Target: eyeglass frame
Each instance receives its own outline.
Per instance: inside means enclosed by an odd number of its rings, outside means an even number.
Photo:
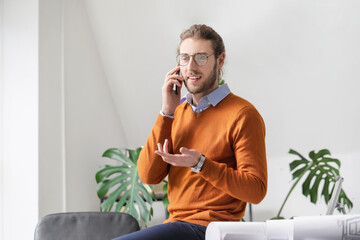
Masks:
[[[191,59],[192,56],[193,58],[193,59],[196,64],[196,65],[201,66],[205,66],[207,64],[208,60],[209,57],[213,55],[215,55],[215,53],[209,54],[211,55],[206,55],[206,53],[199,52],[201,53],[196,53],[192,55],[190,55],[186,53],[180,53],[176,56],[176,60],[180,67],[181,66],[187,66],[189,63]],[[201,54],[205,55],[206,59],[206,60],[205,64],[201,65],[199,65],[195,59],[195,56]],[[189,60],[188,61],[185,65],[181,65],[180,62],[179,58],[181,55],[185,55],[189,56]]]

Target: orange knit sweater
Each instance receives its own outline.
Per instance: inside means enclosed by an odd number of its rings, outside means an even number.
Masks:
[[[174,119],[159,115],[145,146],[141,152],[138,162],[139,177],[147,184],[158,184],[168,175],[169,218],[165,222],[183,221],[207,226],[211,221],[239,221],[244,215],[247,202],[258,203],[264,198],[267,190],[267,168],[265,146],[265,127],[262,118],[254,106],[245,100],[233,94],[230,94],[215,107],[211,106],[204,111],[196,114],[192,110],[190,105],[186,102],[177,107]],[[200,173],[195,173],[186,167],[178,167],[170,166],[154,153],[158,142],[163,143],[165,139],[170,139],[169,152],[178,153],[181,147],[195,149],[207,157]]]

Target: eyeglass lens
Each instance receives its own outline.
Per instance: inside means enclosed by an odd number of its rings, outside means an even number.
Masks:
[[[206,64],[209,56],[211,56],[212,55],[207,56],[205,53],[197,53],[193,55],[189,55],[184,53],[183,54],[179,54],[177,57],[177,61],[179,65],[184,66],[188,64],[190,60],[190,59],[192,56],[194,60],[197,65],[202,66]]]

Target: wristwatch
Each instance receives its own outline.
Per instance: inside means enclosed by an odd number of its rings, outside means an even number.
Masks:
[[[205,155],[201,154],[200,155],[200,159],[198,163],[194,166],[190,168],[191,170],[192,171],[198,173],[201,171],[206,158],[205,159]]]

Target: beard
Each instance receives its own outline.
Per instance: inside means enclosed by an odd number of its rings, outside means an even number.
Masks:
[[[194,94],[205,93],[207,94],[211,92],[211,91],[214,87],[215,83],[217,80],[218,72],[218,68],[217,70],[218,64],[216,63],[215,62],[214,67],[210,75],[202,84],[203,85],[195,86],[188,86],[186,83],[186,81],[184,81],[185,86],[187,89],[189,93]],[[199,73],[195,71],[191,73],[195,75],[199,74]]]

